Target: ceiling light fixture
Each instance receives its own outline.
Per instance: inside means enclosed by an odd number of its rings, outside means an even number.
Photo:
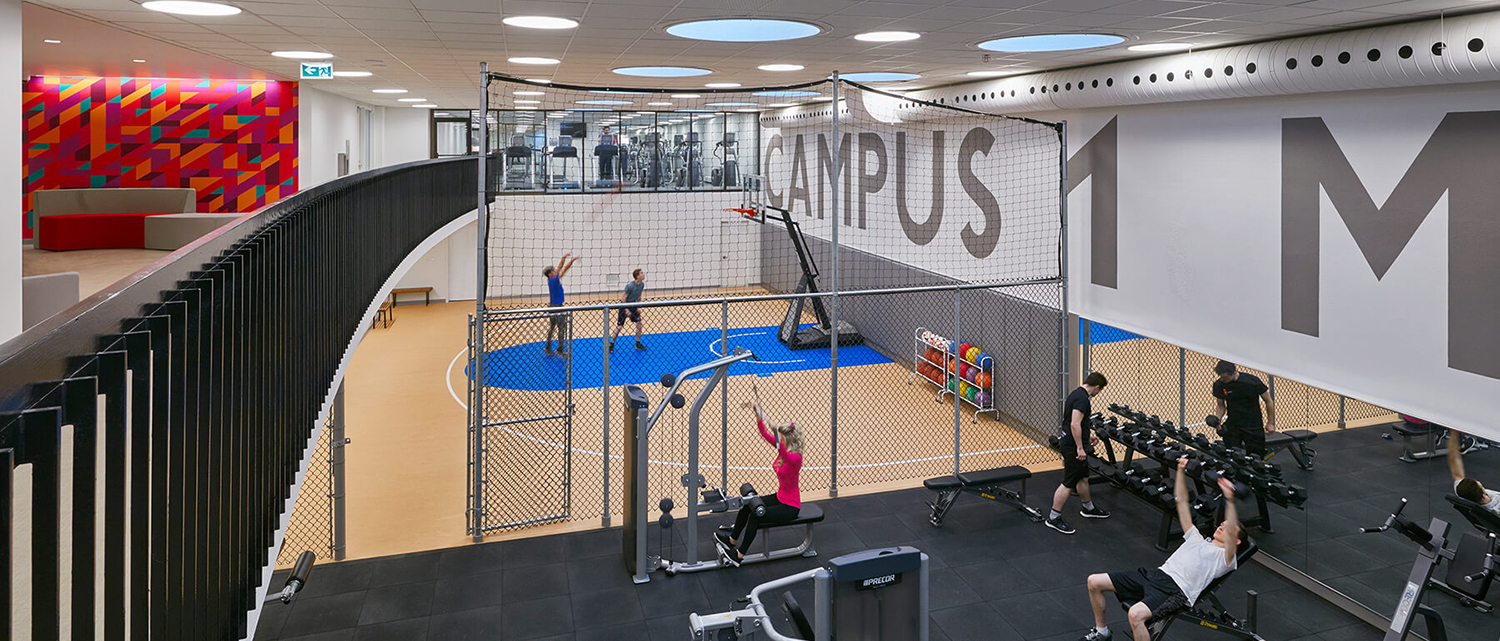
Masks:
[[[545,79],[529,78],[524,80],[528,82],[542,84],[550,84],[552,81],[549,79]]]
[[[822,28],[814,24],[797,21],[777,19],[711,19],[680,23],[667,27],[666,32],[675,36],[689,39],[722,42],[766,42],[799,39],[817,35],[823,32]]]
[[[332,58],[333,54],[324,52],[308,51],[276,51],[271,53],[272,56],[289,59],[308,60]]]
[[[397,102],[414,102],[418,103],[428,101],[424,98],[400,98]]]
[[[857,40],[871,42],[897,42],[914,40],[920,38],[920,34],[912,32],[898,31],[877,31],[858,34],[853,37]]]
[[[42,42],[49,44],[59,44],[62,42],[59,40],[51,39],[47,39]]]
[[[141,59],[133,59],[134,64],[135,63],[145,63],[146,61],[147,60]]]
[[[624,67],[612,69],[613,73],[621,75],[641,77],[670,78],[702,76],[714,73],[710,70],[692,67],[658,66],[644,66],[640,67]]]
[[[758,70],[773,72],[782,72],[799,71],[805,68],[803,65],[784,63],[778,63],[774,64],[767,64],[758,66]]]
[[[1047,34],[1000,38],[979,43],[977,47],[984,50],[1001,52],[1026,53],[1068,51],[1105,47],[1115,45],[1125,41],[1124,37],[1112,34],[1083,33]]]
[[[714,103],[706,103],[706,106],[724,107],[728,107],[732,106],[736,107],[743,106],[756,106],[758,103],[748,102],[716,102]]]
[[[1181,42],[1163,42],[1161,43],[1153,43],[1134,45],[1127,48],[1130,52],[1173,52],[1189,50],[1197,46],[1193,43]]]
[[[419,108],[435,108],[438,106],[435,104],[416,104],[412,107]]]
[[[375,89],[371,92],[381,94],[397,94],[408,93],[408,90],[402,89]]]
[[[766,91],[756,92],[751,95],[759,97],[811,97],[821,95],[817,92],[813,91],[779,90]]]
[[[841,74],[839,79],[857,82],[891,82],[912,80],[922,77],[917,74],[898,72],[859,72],[857,73]]]
[[[792,103],[772,103],[765,106],[775,108],[781,108],[792,107],[796,105]]]
[[[503,24],[516,27],[536,29],[567,29],[576,27],[580,24],[574,20],[566,18],[541,16],[515,16],[502,19]]]
[[[543,57],[511,57],[507,61],[514,64],[531,65],[550,65],[559,64],[560,60],[556,59]]]
[[[705,87],[710,88],[737,88],[743,86],[739,83],[727,82],[717,82],[715,83],[709,83],[705,84]]]
[[[552,118],[563,118],[569,115],[565,112],[548,112],[545,117]]]
[[[539,104],[542,102],[538,100],[514,100],[513,102],[516,104]]]
[[[650,106],[671,106],[674,104],[670,102],[651,102],[647,104]]]
[[[242,13],[240,8],[220,3],[183,0],[155,0],[142,3],[142,7],[150,10],[179,15],[202,16],[228,16]]]
[[[545,95],[545,92],[539,91],[514,91],[512,95],[523,96],[540,96]]]
[[[372,72],[364,71],[334,71],[332,76],[339,77],[369,77],[373,75]]]
[[[672,94],[671,96],[672,98],[687,99],[694,99],[702,97],[698,94]]]
[[[578,104],[591,105],[627,105],[634,104],[630,101],[614,100],[583,100],[575,102]]]

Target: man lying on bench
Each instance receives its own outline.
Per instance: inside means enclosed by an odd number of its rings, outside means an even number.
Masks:
[[[1178,462],[1174,495],[1180,522],[1184,533],[1184,542],[1160,568],[1089,575],[1087,584],[1096,625],[1082,640],[1087,641],[1104,641],[1112,637],[1105,621],[1105,592],[1114,592],[1122,602],[1135,602],[1127,609],[1133,640],[1144,641],[1151,639],[1147,624],[1153,619],[1167,619],[1179,611],[1192,606],[1200,595],[1210,584],[1237,568],[1237,551],[1240,541],[1240,526],[1234,501],[1234,485],[1227,479],[1220,479],[1219,486],[1225,498],[1225,520],[1216,530],[1211,538],[1203,538],[1193,524],[1183,470],[1189,460],[1182,458]]]

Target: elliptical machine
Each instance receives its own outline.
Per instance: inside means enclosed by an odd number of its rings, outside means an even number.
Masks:
[[[701,145],[698,132],[688,132],[685,137],[678,135],[674,186],[679,189],[693,189],[702,185],[702,170]]]
[[[722,149],[722,167],[715,167],[710,173],[710,181],[711,186],[737,187],[739,178],[736,135],[732,132],[726,132],[724,139],[717,143],[714,152],[715,157],[719,157]]]
[[[1426,621],[1430,641],[1447,641],[1446,629],[1439,612],[1421,603],[1423,595],[1428,588],[1435,588],[1456,598],[1466,606],[1485,612],[1493,611],[1483,600],[1500,562],[1496,536],[1493,532],[1483,538],[1467,533],[1453,550],[1446,546],[1450,524],[1434,516],[1426,529],[1400,516],[1409,501],[1402,497],[1400,505],[1380,527],[1360,529],[1366,533],[1384,532],[1394,527],[1402,534],[1419,545],[1418,555],[1383,641],[1405,641],[1416,616],[1421,615]],[[1433,578],[1437,568],[1446,559],[1449,563],[1445,581]]]
[[[665,167],[666,158],[661,147],[660,132],[652,131],[647,133],[638,156],[638,160],[640,179],[639,184],[641,188],[655,189],[661,186]]]

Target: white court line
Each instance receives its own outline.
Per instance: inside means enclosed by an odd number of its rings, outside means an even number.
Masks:
[[[840,466],[840,469],[857,469],[920,463],[951,459],[951,455],[946,455],[898,461],[845,465]],[[448,390],[454,401],[467,411],[468,407],[464,401],[457,396],[452,384],[452,368],[469,349],[465,348],[458,352],[448,366],[446,379]],[[531,442],[561,450],[567,449],[562,445],[523,434],[504,426],[498,426],[499,429]],[[977,456],[1039,448],[1039,444],[1022,446],[959,454],[960,458]],[[729,466],[725,469],[736,471],[773,471],[772,467],[742,466]],[[652,460],[648,459],[648,463],[658,465],[682,468],[687,468],[687,464],[681,462]],[[603,453],[575,447],[570,451],[603,458]],[[807,470],[829,470],[832,466],[814,466],[803,468]],[[624,461],[623,456],[611,454],[609,458]],[[712,470],[718,466],[705,466]]]
[[[769,361],[759,359],[750,361],[741,361],[742,363],[753,364],[782,364],[805,363],[810,362],[805,360],[791,360]],[[708,351],[719,358],[725,355],[714,348],[723,338],[716,338],[708,345]],[[771,332],[764,332],[760,333],[752,332],[751,333],[729,334],[730,338],[739,337],[769,335]]]

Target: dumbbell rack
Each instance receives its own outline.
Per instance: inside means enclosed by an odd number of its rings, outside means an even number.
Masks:
[[[1170,466],[1163,462],[1151,469],[1134,460],[1138,451],[1146,460],[1151,458],[1117,437],[1111,428],[1121,428],[1113,417],[1106,419],[1098,412],[1089,417],[1087,425],[1099,439],[1105,456],[1102,460],[1096,456],[1089,457],[1093,479],[1106,481],[1161,513],[1156,549],[1168,552],[1170,541],[1180,537],[1175,499],[1175,461]],[[1187,488],[1194,498],[1190,500],[1196,520],[1206,519],[1219,497],[1216,492],[1197,479],[1188,479],[1194,483]],[[1118,459],[1113,446],[1117,442],[1123,450],[1123,456]],[[1165,486],[1165,492],[1158,491]]]
[[[1162,464],[1163,468],[1175,468],[1177,458],[1185,456],[1192,459],[1186,472],[1196,485],[1200,494],[1206,489],[1217,486],[1209,475],[1216,472],[1225,474],[1233,480],[1247,484],[1256,498],[1257,514],[1240,520],[1243,526],[1257,526],[1267,532],[1271,532],[1271,518],[1266,504],[1268,500],[1284,508],[1291,507],[1302,509],[1307,497],[1304,489],[1287,483],[1281,477],[1280,466],[1260,459],[1237,448],[1228,448],[1201,435],[1193,435],[1167,421],[1134,410],[1125,405],[1111,404],[1109,410],[1130,422],[1113,433],[1124,437],[1112,439],[1126,448],[1125,464],[1129,466],[1130,456],[1137,452]],[[1114,463],[1113,447],[1107,450],[1110,463]]]
[[[946,395],[954,395],[965,404],[973,408],[972,423],[977,423],[979,415],[986,412],[991,413],[995,419],[999,421],[999,413],[996,404],[995,384],[992,377],[990,386],[984,387],[977,386],[959,377],[956,370],[960,362],[979,369],[979,365],[959,355],[953,354],[950,349],[951,341],[922,327],[917,327],[914,331],[914,350],[913,371],[908,381],[909,385],[916,377],[920,377],[938,386],[937,401],[942,402]],[[960,381],[989,395],[989,403],[982,405],[968,399],[956,390]],[[919,371],[923,362],[940,368],[942,380],[937,380]],[[943,354],[942,362],[935,362],[927,358],[925,353],[928,348],[936,349]],[[955,389],[950,389],[949,384],[954,385]]]

